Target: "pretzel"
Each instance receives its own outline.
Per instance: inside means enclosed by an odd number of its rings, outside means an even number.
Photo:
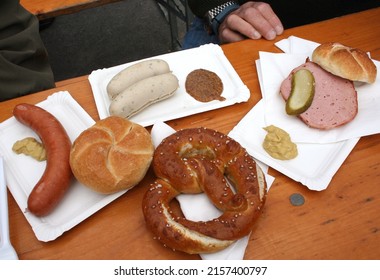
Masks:
[[[260,214],[265,201],[267,191],[264,175],[253,159],[240,144],[228,136],[211,129],[203,128],[191,128],[181,130],[164,139],[155,151],[153,159],[153,170],[158,178],[151,185],[143,199],[143,212],[147,226],[164,246],[191,254],[208,253],[216,252],[225,248],[237,240],[249,234],[252,228]],[[188,220],[181,215],[177,215],[171,210],[170,203],[178,194],[195,194],[203,192],[206,194],[215,207],[223,212],[219,217],[208,221],[194,221]]]

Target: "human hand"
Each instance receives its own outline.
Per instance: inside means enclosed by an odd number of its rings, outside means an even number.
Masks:
[[[248,38],[255,39],[264,38],[268,40],[273,40],[278,35],[282,34],[284,30],[282,23],[272,9],[269,4],[262,2],[256,2],[250,1],[241,6],[226,17],[219,27],[219,39],[221,43],[225,43],[239,41]]]

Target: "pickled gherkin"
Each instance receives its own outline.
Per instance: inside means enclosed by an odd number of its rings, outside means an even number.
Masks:
[[[291,92],[289,97],[286,102],[286,113],[289,115],[298,115],[304,112],[309,108],[312,103],[314,96],[315,86],[315,82],[313,74],[309,70],[305,69],[300,69],[293,74],[292,79],[292,83]]]

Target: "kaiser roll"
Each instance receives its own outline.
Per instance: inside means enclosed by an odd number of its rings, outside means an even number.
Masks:
[[[141,181],[145,175],[150,165],[153,156],[154,148],[150,134],[145,128],[139,125],[121,117],[112,116],[96,122],[93,126],[85,130],[77,137],[72,146],[70,156],[70,165],[74,175],[79,182],[99,193],[108,194],[123,190],[130,189]]]
[[[377,75],[377,70],[375,65],[365,52],[359,49],[353,48],[337,43],[330,42],[322,44],[315,49],[312,55],[312,61],[318,64],[323,68],[333,74],[349,80],[370,83],[374,83]]]

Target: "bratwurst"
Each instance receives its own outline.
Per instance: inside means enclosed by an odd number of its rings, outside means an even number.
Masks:
[[[71,143],[66,131],[60,122],[51,114],[45,110],[37,106],[23,103],[15,106],[13,113],[16,119],[36,132],[40,138],[46,150],[47,159],[46,168],[42,176],[31,192],[28,198],[27,205],[28,211],[37,216],[44,216],[50,213],[62,199],[69,187],[71,182],[72,174],[69,162]]]
[[[147,78],[171,72],[168,64],[166,61],[159,59],[150,59],[148,60],[136,63],[124,69],[114,76],[107,85],[106,89],[109,97],[112,100],[124,90],[129,87],[138,82]]]

